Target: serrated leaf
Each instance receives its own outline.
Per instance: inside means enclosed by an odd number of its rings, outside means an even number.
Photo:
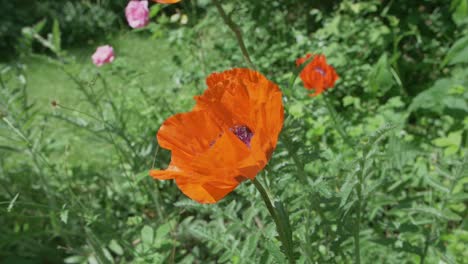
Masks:
[[[222,256],[218,259],[219,263],[228,263],[231,258],[231,251],[227,250],[221,255]]]
[[[347,203],[349,196],[357,182],[357,181],[355,178],[355,173],[353,174],[348,174],[347,178],[346,178],[345,182],[340,189],[341,202],[339,207],[343,208],[343,206]]]
[[[422,213],[426,214],[431,215],[440,219],[452,221],[460,221],[462,218],[448,209],[441,211],[438,209],[431,207],[424,206],[420,206],[418,207],[407,209],[410,211],[416,213]]]
[[[451,192],[450,191],[447,187],[444,186],[441,182],[430,176],[428,176],[424,178],[430,186],[431,186],[442,192],[447,193]]]
[[[244,244],[243,247],[241,254],[241,256],[245,257],[252,256],[257,248],[258,242],[260,236],[259,233],[255,233],[257,234],[253,234],[249,235]]]
[[[267,240],[265,244],[265,247],[269,254],[275,259],[277,263],[287,263],[287,261],[285,256],[281,251],[279,247],[272,241],[271,240]]]

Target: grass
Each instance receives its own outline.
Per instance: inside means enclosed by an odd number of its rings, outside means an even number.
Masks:
[[[170,54],[180,53],[180,50],[172,46],[165,40],[156,40],[149,38],[140,36],[132,32],[124,32],[115,36],[108,41],[69,50],[68,53],[76,58],[76,64],[67,66],[67,68],[77,72],[88,72],[97,67],[91,63],[91,57],[97,45],[103,45],[108,44],[113,46],[115,51],[116,57],[115,64],[119,65],[124,64],[132,69],[139,69],[144,68],[144,76],[138,80],[142,86],[148,87],[155,91],[172,86],[171,75],[171,70],[175,70],[170,67],[172,58]],[[30,88],[29,92],[31,99],[35,100],[42,110],[47,111],[50,109],[50,104],[51,100],[57,100],[62,104],[71,106],[81,103],[77,96],[76,86],[70,78],[54,63],[47,58],[43,57],[28,57],[22,62],[28,65],[26,71],[28,80],[30,84]],[[125,89],[125,84],[119,82],[119,78],[114,78],[110,80],[111,85],[118,85]],[[108,70],[111,65],[106,65],[101,69],[95,70]],[[145,61],[144,65],[141,61]]]
[[[155,39],[143,36],[137,32],[123,32],[116,35],[109,40],[66,51],[76,59],[73,63],[65,65],[64,69],[77,76],[82,81],[90,83],[94,77],[89,75],[100,72],[104,74],[109,85],[113,89],[127,95],[129,101],[134,91],[128,89],[129,83],[121,77],[112,73],[117,68],[138,69],[134,72],[128,72],[130,82],[135,82],[149,93],[156,94],[169,90],[174,89],[173,73],[179,70],[172,62],[174,53],[179,55],[190,52],[173,45],[166,39]],[[55,100],[62,105],[84,111],[88,106],[73,80],[67,75],[59,65],[48,57],[38,56],[26,57],[22,62],[27,65],[25,73],[29,85],[28,95],[42,113],[51,114],[55,111],[61,111],[68,115],[90,120],[83,115],[69,112],[59,109],[54,109],[51,105],[51,101]],[[61,145],[57,146],[66,150],[69,161],[80,160],[84,157],[89,157],[89,160],[98,163],[106,156],[112,146],[101,143],[94,144],[92,134],[80,131],[74,131],[68,126],[64,126],[62,121],[48,119],[46,132],[51,138],[66,137],[66,140],[57,140]],[[116,58],[112,65],[105,65],[99,69],[92,63],[91,57],[97,45],[104,45],[106,44],[113,45],[115,52]],[[192,93],[185,93],[177,97],[181,100],[190,101]],[[156,123],[153,123],[155,134],[158,128]],[[190,67],[188,63],[184,67]],[[184,89],[190,89],[187,85]]]

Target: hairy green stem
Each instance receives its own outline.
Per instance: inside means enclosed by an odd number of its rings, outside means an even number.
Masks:
[[[239,27],[226,13],[222,6],[218,1],[219,0],[212,0],[213,4],[215,5],[218,12],[222,18],[224,22],[230,29],[235,35],[237,41],[242,53],[244,58],[249,66],[253,69],[257,69],[256,68],[250,57],[244,41],[243,38],[242,33]]]
[[[362,195],[362,186],[364,177],[365,169],[365,164],[366,160],[365,159],[367,154],[363,151],[363,156],[360,164],[361,170],[359,175],[358,176],[358,180],[357,191],[358,199],[356,221],[354,233],[354,245],[355,263],[359,264],[361,263],[360,256],[360,231],[361,215],[363,198]]]
[[[279,237],[284,248],[285,253],[288,259],[290,264],[294,264],[295,262],[294,254],[291,247],[290,242],[291,238],[287,237],[284,225],[290,223],[284,223],[281,221],[277,211],[272,202],[267,192],[261,183],[257,179],[253,179],[252,182],[256,188],[260,193],[263,200],[266,206],[276,225]]]

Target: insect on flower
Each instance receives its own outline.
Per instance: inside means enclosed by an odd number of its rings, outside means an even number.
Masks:
[[[180,190],[190,198],[201,203],[215,203],[224,197],[238,186],[244,180],[253,179],[267,164],[276,146],[279,134],[282,128],[284,116],[283,111],[282,94],[277,85],[267,79],[261,74],[253,70],[237,68],[220,73],[214,73],[209,76],[206,81],[208,87],[202,95],[195,97],[196,105],[190,112],[177,114],[169,118],[163,123],[158,132],[157,137],[160,146],[171,151],[171,162],[166,170],[151,170],[150,174],[153,178],[161,180],[174,179]]]
[[[314,90],[314,93],[310,96],[316,96],[320,94],[326,90],[333,87],[336,81],[339,77],[333,67],[327,64],[325,56],[321,54],[317,55],[308,54],[304,57],[296,60],[296,64],[298,67],[307,62],[313,55],[312,61],[306,65],[300,74],[300,77],[302,80],[306,89],[309,90]]]

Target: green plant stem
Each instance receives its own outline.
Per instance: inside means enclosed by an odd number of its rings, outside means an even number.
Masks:
[[[215,5],[218,12],[222,18],[224,22],[231,30],[234,33],[244,58],[249,66],[253,69],[257,69],[256,68],[250,57],[244,42],[243,38],[242,33],[238,25],[234,23],[234,22],[226,13],[222,6],[218,1],[219,0],[212,0],[213,4]]]
[[[280,219],[276,210],[267,192],[261,183],[257,179],[253,179],[252,182],[256,188],[260,193],[263,200],[266,206],[276,225],[280,240],[285,250],[285,253],[289,261],[289,263],[293,264],[295,263],[294,254],[291,249],[289,242],[290,238],[286,237],[285,229],[284,225]]]
[[[365,175],[365,170],[367,151],[363,149],[363,156],[360,162],[360,172],[358,175],[358,184],[356,189],[357,191],[358,200],[357,205],[356,220],[354,234],[354,245],[355,263],[359,264],[361,263],[360,252],[360,229],[363,199],[362,192],[363,183]]]
[[[333,105],[328,98],[327,94],[323,95],[322,96],[322,97],[333,121],[335,127],[340,135],[344,141],[349,147],[353,148],[354,145],[352,141],[345,131],[341,123],[338,122],[338,115],[336,110]]]

